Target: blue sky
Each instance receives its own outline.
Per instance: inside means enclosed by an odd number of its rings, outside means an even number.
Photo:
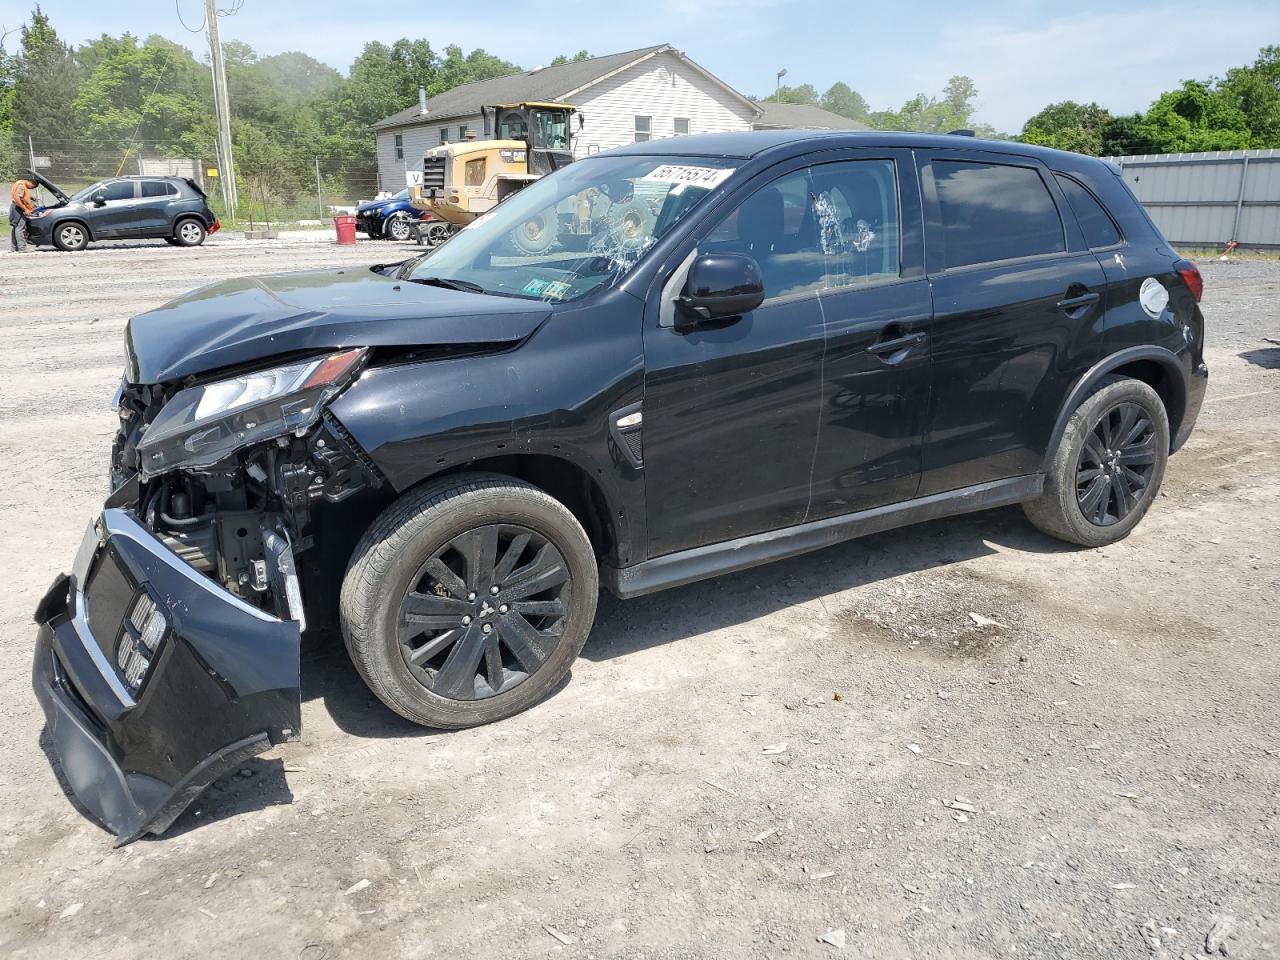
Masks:
[[[874,108],[899,105],[919,91],[936,95],[951,74],[971,75],[979,90],[978,119],[1012,133],[1044,104],[1064,99],[1095,100],[1117,113],[1145,108],[1156,95],[1183,79],[1210,76],[1252,60],[1261,45],[1280,42],[1280,3],[1232,0],[1194,5],[1184,3],[1124,4],[1078,0],[1069,5],[1032,0],[1011,6],[979,0],[928,3],[789,0],[657,0],[605,3],[574,0],[468,3],[365,4],[342,0],[245,0],[238,13],[222,20],[224,39],[242,39],[264,54],[299,48],[345,72],[365,41],[425,36],[438,49],[455,42],[467,49],[479,46],[528,68],[544,64],[557,54],[585,48],[599,55],[668,41],[745,94],[767,94],[779,69],[787,68],[786,83],[810,82],[820,90],[841,79],[863,94]],[[123,5],[92,0],[44,0],[42,5],[65,40],[79,42],[104,32],[161,33],[202,54],[204,40],[182,29],[172,0]],[[0,0],[0,28],[15,28],[27,17],[30,3]],[[177,0],[188,24],[201,23],[202,0]]]

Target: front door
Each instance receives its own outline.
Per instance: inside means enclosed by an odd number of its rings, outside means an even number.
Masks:
[[[933,385],[920,495],[927,495],[999,479],[1041,472],[1047,444],[1065,397],[1080,375],[1098,358],[1106,281],[1101,267],[1084,242],[1076,222],[1050,172],[1033,158],[960,150],[935,150],[921,155],[921,182],[927,225],[928,268],[933,289],[934,316],[931,334]]]
[[[759,265],[767,299],[744,316],[680,331],[673,324],[671,301],[681,293],[682,271],[677,270],[662,289],[662,302],[645,329],[644,459],[649,557],[801,523],[808,507],[822,389],[821,362],[824,346],[824,324],[817,283],[805,275],[813,249],[806,249],[803,231],[810,220],[809,171],[802,165],[765,183],[699,239],[696,252],[733,251],[751,255]]]
[[[91,228],[95,239],[115,238],[129,236],[137,214],[136,181],[126,179],[106,182],[95,196],[102,196],[104,203],[99,207],[92,198],[90,210]]]

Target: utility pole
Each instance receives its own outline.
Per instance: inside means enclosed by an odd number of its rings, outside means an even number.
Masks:
[[[231,139],[229,98],[227,88],[225,66],[220,38],[215,0],[205,0],[206,20],[210,47],[215,111],[218,131],[218,150],[223,192],[228,206],[227,214],[230,221],[234,223],[238,198]]]
[[[315,165],[317,188],[317,195],[319,211],[319,217],[322,221],[325,219],[323,198],[321,184],[320,161],[318,155],[315,159]]]

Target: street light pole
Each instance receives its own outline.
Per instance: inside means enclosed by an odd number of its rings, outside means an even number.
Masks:
[[[776,73],[776,81],[775,94],[779,92],[782,78],[786,76],[788,72],[786,68],[783,68]]]

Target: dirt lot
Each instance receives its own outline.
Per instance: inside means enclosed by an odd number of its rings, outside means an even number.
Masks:
[[[0,560],[0,720],[7,735],[0,771],[0,957],[205,957],[216,949],[263,957],[868,957],[1201,957],[1207,941],[1238,958],[1280,957],[1280,549],[1280,348],[1261,339],[1280,336],[1280,262],[1248,261],[1205,265],[1212,390],[1197,434],[1170,466],[1164,495],[1132,538],[1100,552],[1070,550],[1034,532],[1015,509],[926,525],[638,601],[602,600],[596,630],[568,686],[539,708],[496,726],[437,736],[398,720],[363,688],[339,643],[304,642],[304,741],[270,753],[206,794],[165,837],[120,849],[67,801],[40,745],[42,721],[29,686],[32,608],[55,574],[69,565],[86,520],[101,502],[124,319],[213,278],[394,258],[384,245],[344,250],[316,234],[255,243],[222,236],[195,253],[156,246],[0,257],[0,321],[10,373],[0,381],[0,492],[7,538]]]

